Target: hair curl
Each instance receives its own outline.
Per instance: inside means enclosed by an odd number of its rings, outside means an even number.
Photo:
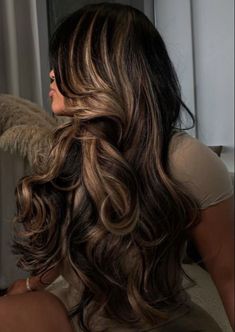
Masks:
[[[17,209],[16,223],[21,226],[15,240],[15,250],[20,256],[18,265],[34,274],[40,274],[59,264],[63,265],[65,276],[77,289],[84,285],[74,313],[79,313],[79,325],[83,331],[95,331],[92,321],[93,314],[98,311],[121,324],[134,326],[142,323],[155,324],[167,318],[167,313],[181,304],[181,258],[188,228],[198,217],[197,202],[171,177],[168,162],[168,149],[182,109],[191,114],[181,99],[180,89],[175,72],[162,39],[150,21],[139,10],[123,5],[102,3],[98,5],[89,5],[79,10],[64,20],[54,33],[50,44],[51,64],[54,70],[58,88],[65,97],[66,107],[72,115],[72,121],[57,129],[46,172],[23,178],[17,186]]]

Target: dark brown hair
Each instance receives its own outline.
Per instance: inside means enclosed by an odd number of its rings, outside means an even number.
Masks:
[[[178,182],[171,177],[168,162],[169,144],[179,120],[181,111],[190,112],[181,100],[180,90],[176,75],[163,41],[158,32],[144,14],[131,7],[117,4],[103,3],[84,7],[65,19],[54,33],[50,46],[51,63],[59,90],[64,95],[68,111],[73,114],[71,121],[57,130],[54,137],[54,145],[51,151],[46,172],[22,179],[17,188],[17,212],[16,223],[24,226],[17,234],[15,249],[20,256],[19,266],[35,274],[42,273],[61,263],[65,278],[81,293],[73,313],[78,313],[79,327],[84,331],[95,331],[94,314],[99,313],[121,324],[135,326],[143,324],[153,325],[167,318],[167,314],[181,305],[181,259],[186,237],[186,230],[197,218],[197,204]]]

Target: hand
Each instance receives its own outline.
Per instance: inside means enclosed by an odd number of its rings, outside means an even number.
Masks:
[[[35,276],[31,276],[29,280],[29,284],[30,288],[34,291],[38,290],[42,290],[47,286],[53,282],[59,275],[60,274],[60,270],[59,266],[58,266],[51,270],[50,270],[42,275]],[[27,292],[29,291],[26,286],[26,279],[20,279],[16,281],[8,288],[6,296],[7,295],[22,294]]]
[[[20,280],[16,280],[8,289],[6,295],[11,295],[22,294],[28,292],[26,285],[26,280],[24,279],[18,279]]]

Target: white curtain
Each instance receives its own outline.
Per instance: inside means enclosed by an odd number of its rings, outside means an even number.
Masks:
[[[47,21],[46,0],[0,0],[0,93],[4,93],[11,94],[25,98],[37,103],[48,110],[48,105],[47,98],[49,82],[48,75],[49,68],[47,58],[48,41],[47,26]],[[13,156],[8,153],[0,151],[0,257],[0,288],[6,287],[16,278],[22,275],[15,265],[15,259],[11,251],[11,228],[10,221],[14,215],[15,205],[14,188],[19,178],[23,176],[24,172],[24,161],[18,157]]]
[[[47,75],[49,70],[47,55],[48,44],[46,0],[23,0],[19,1],[15,0],[0,0],[0,34],[1,42],[0,65],[1,74],[0,83],[1,92],[9,93],[23,97],[35,102],[42,106],[47,107],[47,97],[49,82]]]

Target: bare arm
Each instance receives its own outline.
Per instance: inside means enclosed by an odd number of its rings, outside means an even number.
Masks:
[[[233,197],[211,207],[209,207],[202,211],[201,222],[193,228],[191,233],[193,241],[194,241],[213,280],[214,281],[220,295],[230,322],[234,329],[234,214]]]

